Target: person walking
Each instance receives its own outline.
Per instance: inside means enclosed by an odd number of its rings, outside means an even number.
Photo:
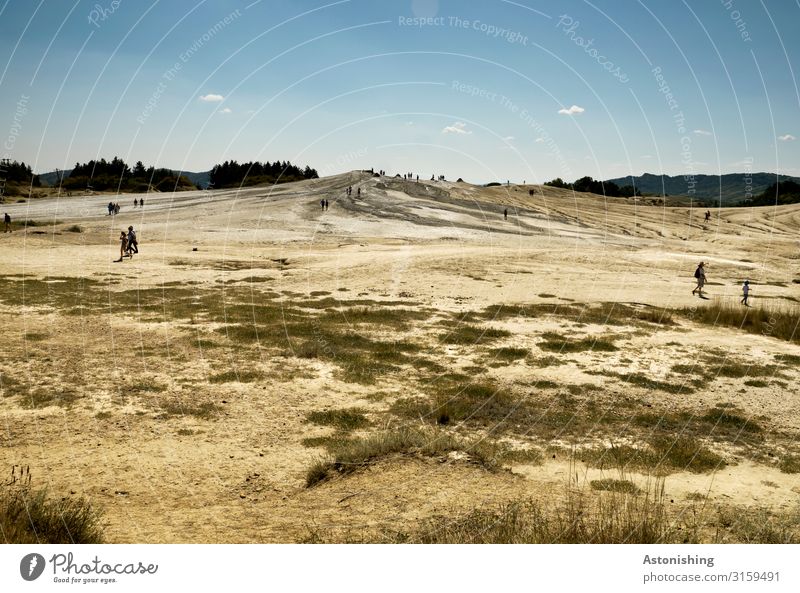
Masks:
[[[325,208],[325,200],[323,199],[322,200],[321,198],[320,203],[321,208],[324,212]]]
[[[745,280],[742,287],[742,292],[743,296],[740,303],[746,305],[744,306],[749,306],[749,301],[748,303],[750,289],[749,280]]]
[[[127,250],[131,257],[134,254],[138,254],[138,242],[136,234],[132,225],[128,227],[127,242]]]
[[[692,294],[698,293],[702,298],[702,288],[706,282],[706,278],[704,266],[704,262],[701,261],[698,266],[695,272],[694,276],[698,285],[693,289]]]
[[[4,232],[12,232],[11,225],[11,219],[10,215],[6,212],[4,215]]]
[[[144,198],[141,198],[139,201],[139,206],[142,207],[144,206]]]
[[[505,209],[504,210],[504,220],[507,220],[508,216],[508,212],[507,208]]]
[[[127,236],[125,232],[121,230],[120,241],[120,258],[115,262],[122,262],[126,252],[127,248]]]
[[[138,205],[138,200],[136,197],[134,200],[134,207],[135,209]]]

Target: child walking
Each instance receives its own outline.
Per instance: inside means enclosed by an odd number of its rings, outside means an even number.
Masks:
[[[748,302],[750,289],[749,280],[745,280],[743,284],[742,289],[743,296],[740,303],[746,306],[750,306]]]

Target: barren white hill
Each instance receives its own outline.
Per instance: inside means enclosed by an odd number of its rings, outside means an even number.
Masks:
[[[790,514],[800,500],[800,403],[796,396],[800,345],[785,325],[797,318],[800,206],[714,210],[708,224],[699,210],[666,206],[651,199],[610,199],[540,185],[483,187],[457,182],[413,182],[355,172],[271,187],[145,195],[145,207],[133,208],[134,195],[74,197],[6,205],[16,229],[0,236],[0,305],[4,313],[0,447],[9,463],[30,466],[36,482],[102,507],[105,539],[116,542],[424,541],[431,521],[459,521],[478,507],[493,513],[501,503],[529,501],[555,513],[575,473],[589,502],[606,495],[635,496],[656,479],[664,482],[668,540],[693,509],[695,541],[742,541],[753,527],[726,518],[757,516],[796,533]],[[703,320],[703,310],[738,306],[743,279],[753,282],[752,309],[777,317],[756,327]],[[131,224],[138,232],[140,253],[117,264],[119,233]],[[691,295],[694,268],[702,259],[707,265],[706,299]],[[106,215],[109,198],[122,205],[119,216]]]

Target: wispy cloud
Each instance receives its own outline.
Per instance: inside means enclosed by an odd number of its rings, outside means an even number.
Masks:
[[[219,109],[219,113],[224,114],[228,114],[232,113],[232,111],[231,109],[226,107],[220,110]]]
[[[571,115],[583,113],[585,109],[576,105],[573,105],[567,109],[568,108],[563,108],[558,111],[559,114],[567,115]]]
[[[211,93],[213,94],[202,95],[198,98],[204,102],[219,102],[223,101],[225,97],[221,95]]]
[[[446,126],[442,131],[443,134],[452,133],[463,135],[468,135],[473,133],[466,129],[466,124],[463,122],[456,122],[450,126]]]
[[[650,159],[654,158],[653,155],[647,154],[645,154],[640,156],[641,159]]]
[[[545,142],[545,138],[541,137],[539,137],[535,139],[536,144],[537,143],[543,143]]]
[[[706,130],[700,129],[696,129],[692,132],[696,135],[707,136],[711,136],[712,134],[711,132]]]
[[[796,139],[796,137],[790,134],[786,134],[778,137],[779,140],[784,142],[797,140]]]
[[[511,142],[515,140],[515,137],[513,136],[508,136],[503,138],[503,140],[506,142]]]

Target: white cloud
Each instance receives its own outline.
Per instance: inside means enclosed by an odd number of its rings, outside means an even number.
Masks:
[[[473,133],[466,129],[466,124],[463,122],[456,122],[450,126],[446,126],[442,131],[442,133],[454,133],[464,135],[468,135]]]
[[[695,135],[710,136],[713,134],[709,131],[701,129],[696,129],[692,131]]]
[[[515,140],[515,137],[513,136],[508,136],[503,138],[504,142],[511,142]]]
[[[217,94],[208,94],[206,95],[202,95],[198,98],[204,102],[219,102],[223,101],[225,97],[221,95]]]
[[[578,114],[583,113],[585,109],[576,105],[573,105],[567,109],[563,108],[558,111],[559,114],[568,115]]]
[[[545,142],[545,138],[541,137],[539,137],[535,139],[536,144],[537,143],[543,143]]]
[[[232,111],[231,109],[226,107],[220,110],[219,109],[219,113],[224,114],[228,114],[232,113]]]
[[[407,121],[405,124],[405,126],[409,127],[414,125],[414,122],[412,121]]]
[[[639,156],[642,159],[650,159],[654,158],[653,155],[647,154]]]
[[[784,142],[797,140],[796,139],[796,137],[790,134],[786,134],[778,137],[779,140]]]

